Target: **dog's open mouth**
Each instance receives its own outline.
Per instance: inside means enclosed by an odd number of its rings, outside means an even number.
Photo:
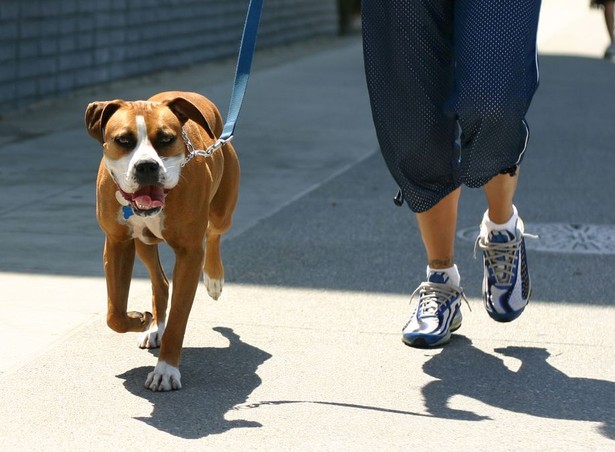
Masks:
[[[167,195],[168,191],[159,186],[154,186],[152,185],[143,187],[133,193],[128,193],[122,192],[123,197],[128,201],[129,201],[135,214],[142,216],[149,216],[157,213],[164,207],[166,194]]]

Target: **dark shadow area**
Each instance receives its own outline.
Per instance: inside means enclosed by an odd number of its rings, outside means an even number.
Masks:
[[[244,403],[252,392],[261,384],[261,379],[256,373],[257,368],[272,356],[268,353],[244,342],[229,328],[218,327],[213,329],[229,340],[229,346],[225,348],[183,348],[180,370],[182,375],[182,389],[171,393],[152,392],[144,388],[145,379],[153,367],[142,367],[131,370],[117,377],[125,380],[124,385],[132,394],[146,399],[154,405],[151,416],[138,419],[157,429],[185,439],[196,439],[225,432],[235,428],[247,428],[262,427],[259,423],[246,420],[226,420],[225,415],[237,405]]]
[[[406,207],[396,208],[391,201],[397,190],[379,154],[375,154],[242,233],[225,241],[222,249],[226,271],[226,281],[242,284],[408,294],[422,281],[425,264],[424,252],[413,216]],[[521,173],[521,180],[516,202],[526,223],[568,222],[594,224],[615,224],[615,210],[604,207],[611,205],[615,186],[611,171],[615,164],[615,133],[612,124],[614,65],[596,59],[549,55],[541,57],[541,83],[528,116],[532,135]],[[0,170],[0,191],[11,203],[9,207],[0,206],[0,271],[39,274],[55,274],[81,276],[103,276],[102,247],[104,238],[96,223],[94,207],[94,184],[99,153],[75,149],[76,158],[56,159],[37,158],[39,151],[34,146],[27,156],[11,156]],[[529,264],[533,279],[534,300],[602,305],[610,305],[610,269],[615,267],[615,255],[579,255],[529,252]],[[456,254],[464,288],[468,297],[480,297],[482,270],[480,259],[473,259],[473,243],[457,240]],[[458,229],[477,226],[486,207],[482,191],[465,189],[461,200]],[[31,180],[43,180],[60,171],[69,172],[69,176],[58,177],[52,193],[43,187],[42,194],[28,188]],[[10,160],[27,157],[27,175],[11,171]],[[315,136],[315,143],[305,143],[305,149],[288,149],[288,153],[307,153],[312,145],[323,146],[322,137]],[[166,250],[163,255],[166,269],[172,268],[172,254]],[[139,264],[134,277],[147,277]],[[19,204],[13,201],[23,196],[30,197]],[[263,124],[263,135],[267,135],[269,124]],[[320,124],[311,124],[316,131]]]
[[[615,440],[615,383],[605,380],[570,377],[548,363],[549,352],[543,348],[510,346],[495,349],[496,353],[521,360],[521,367],[516,371],[511,371],[500,358],[484,352],[473,346],[471,341],[464,336],[454,335],[450,343],[423,365],[424,373],[439,379],[426,385],[422,390],[428,412],[438,418],[473,421],[489,419],[479,413],[457,410],[449,407],[449,400],[456,395],[465,396],[504,410],[545,418],[593,422],[600,423],[599,432],[607,438]]]

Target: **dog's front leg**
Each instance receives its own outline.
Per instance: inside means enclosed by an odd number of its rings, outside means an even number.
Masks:
[[[191,309],[203,266],[204,254],[204,247],[200,244],[189,247],[175,248],[176,260],[173,278],[173,289],[171,307],[166,328],[162,340],[158,362],[154,370],[148,376],[145,383],[146,387],[153,391],[167,391],[181,388],[181,375],[179,371],[179,361],[188,319]]]
[[[140,334],[136,342],[140,348],[156,348],[160,346],[166,323],[166,313],[168,302],[169,284],[160,261],[157,245],[149,245],[137,240],[135,243],[137,254],[140,257],[149,273],[152,284],[152,305],[154,318],[151,325],[148,330]]]
[[[107,322],[108,326],[115,331],[120,333],[145,331],[149,326],[152,320],[152,314],[148,312],[143,313],[137,312],[127,312],[127,305],[135,255],[135,249],[134,240],[117,240],[107,237],[105,241],[104,252],[104,267],[106,276],[108,299]]]

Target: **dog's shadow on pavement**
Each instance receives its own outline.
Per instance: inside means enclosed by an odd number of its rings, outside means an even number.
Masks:
[[[455,394],[472,398],[497,408],[544,418],[584,421],[600,423],[599,432],[606,437],[615,440],[615,382],[588,378],[570,377],[548,363],[549,352],[544,348],[510,346],[493,350],[499,354],[520,360],[521,366],[515,371],[509,369],[501,358],[484,352],[473,346],[470,340],[460,335],[455,335],[449,344],[438,354],[424,364],[423,369],[426,373],[438,379],[426,385],[422,390],[428,412],[435,417],[463,420],[481,420],[489,418],[476,413],[449,408],[449,401]]]
[[[154,407],[150,417],[142,417],[136,418],[157,429],[185,439],[196,439],[238,428],[262,427],[259,423],[246,420],[226,420],[225,415],[237,405],[245,402],[254,389],[262,383],[256,371],[259,366],[271,357],[267,352],[241,341],[240,337],[230,328],[217,327],[213,329],[229,340],[229,346],[225,348],[183,348],[181,369],[183,389],[170,393],[152,392],[144,388],[144,380],[153,367],[142,367],[131,370],[117,377],[124,380],[124,386],[135,395],[149,400]]]

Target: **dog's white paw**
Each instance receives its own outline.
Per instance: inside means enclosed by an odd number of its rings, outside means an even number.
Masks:
[[[224,279],[211,279],[205,273],[205,283],[209,296],[217,301],[221,294],[224,283]]]
[[[164,331],[166,323],[162,322],[156,325],[152,324],[149,329],[144,332],[140,333],[137,339],[137,344],[139,348],[145,349],[156,348],[160,347],[162,338]]]
[[[181,375],[178,368],[170,365],[163,361],[159,361],[153,371],[149,373],[145,383],[145,387],[155,392],[160,391],[168,391],[181,389]]]

